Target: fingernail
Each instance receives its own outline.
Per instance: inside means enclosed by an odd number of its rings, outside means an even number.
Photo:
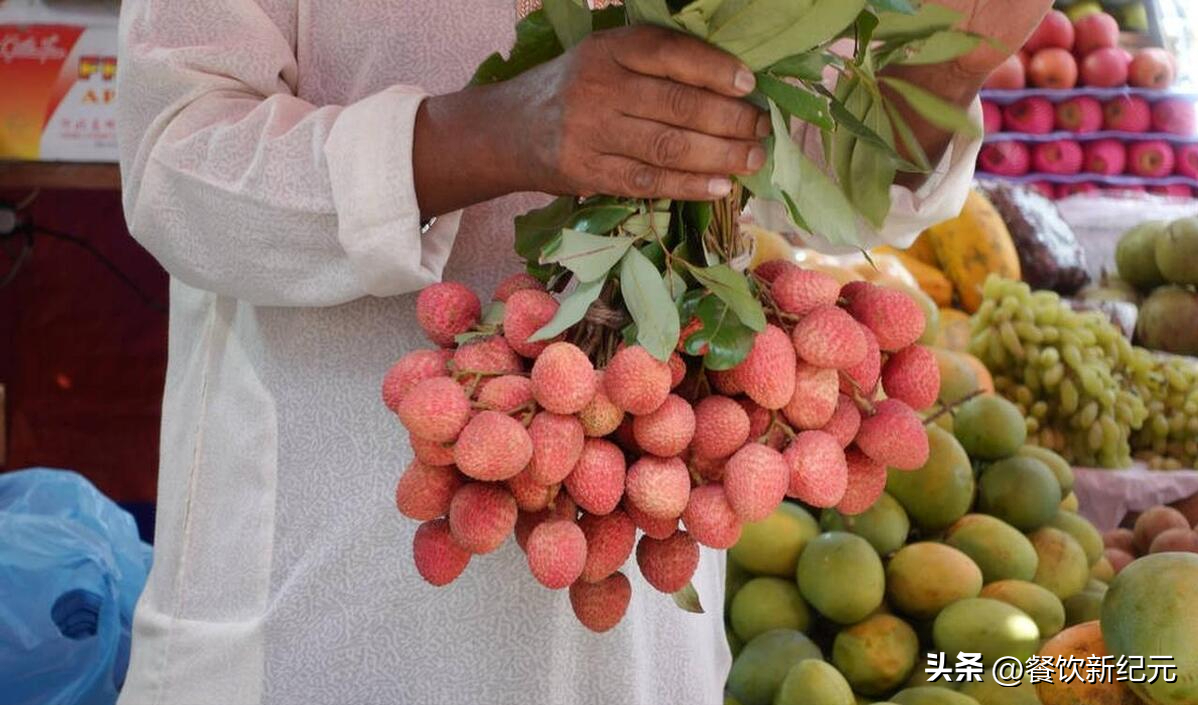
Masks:
[[[755,172],[761,168],[765,162],[766,157],[764,149],[762,147],[758,146],[752,148],[749,152],[746,165],[748,170]]]
[[[712,178],[708,184],[708,190],[710,195],[714,197],[722,197],[727,195],[731,192],[732,186],[731,181],[726,178]]]
[[[756,137],[765,137],[769,135],[772,130],[772,126],[770,116],[767,114],[762,114],[759,118],[756,124]]]
[[[755,87],[756,81],[754,74],[746,69],[739,69],[734,78],[734,87],[741,92],[747,94],[753,91]]]

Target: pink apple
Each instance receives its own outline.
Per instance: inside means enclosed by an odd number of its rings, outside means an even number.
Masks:
[[[1060,90],[1073,88],[1077,84],[1078,68],[1076,60],[1067,50],[1059,48],[1040,49],[1032,58],[1029,68],[1028,75],[1033,85],[1043,88]]]
[[[1009,131],[1031,134],[1046,134],[1051,132],[1055,121],[1054,109],[1050,101],[1041,97],[1028,97],[1020,100],[1007,106],[1003,111],[1003,122]]]
[[[1103,48],[1090,53],[1085,58],[1081,67],[1082,80],[1085,85],[1095,87],[1113,87],[1125,85],[1128,79],[1128,64],[1120,49],[1114,48]]]
[[[1045,48],[1056,47],[1068,50],[1073,48],[1075,35],[1074,27],[1066,14],[1058,10],[1052,10],[1045,17],[1037,28],[1025,43],[1024,50],[1032,53]]]
[[[1152,108],[1152,129],[1156,131],[1185,136],[1193,135],[1196,131],[1196,122],[1198,122],[1194,103],[1187,99],[1177,98],[1169,98],[1155,103]]]
[[[1136,52],[1129,66],[1129,81],[1132,86],[1160,90],[1166,89],[1173,83],[1175,76],[1174,60],[1172,55],[1164,49],[1158,48],[1145,48]]]
[[[1121,96],[1108,101],[1104,107],[1104,129],[1128,132],[1147,132],[1151,127],[1152,118],[1151,109],[1146,100],[1137,96]]]
[[[1031,52],[1024,50],[1020,50],[1017,54],[1020,63],[1026,73],[1031,61]]]
[[[1018,56],[1013,55],[1001,64],[988,78],[983,87],[987,89],[998,90],[1014,90],[1023,89],[1026,85],[1026,79],[1024,66]]]
[[[1070,175],[1080,173],[1084,157],[1082,148],[1078,142],[1071,140],[1056,140],[1048,143],[1037,144],[1033,150],[1032,159],[1034,171],[1057,175]]]
[[[1002,176],[1020,176],[1028,172],[1030,164],[1030,156],[1027,146],[1021,142],[1013,141],[1002,141],[984,145],[979,156],[979,165],[982,171]]]
[[[1122,173],[1125,169],[1127,157],[1126,149],[1122,142],[1112,139],[1105,139],[1085,143],[1084,150],[1084,171],[1104,175],[1116,175]]]
[[[1079,56],[1084,56],[1098,49],[1117,46],[1119,34],[1119,26],[1114,17],[1106,13],[1101,12],[1089,14],[1075,22],[1075,38],[1074,49]]]
[[[1026,184],[1029,188],[1050,200],[1056,199],[1056,192],[1053,183],[1046,181],[1037,181]]]
[[[1177,149],[1175,170],[1178,175],[1198,180],[1198,143],[1182,145]]]
[[[1071,184],[1058,184],[1056,191],[1056,195],[1058,199],[1063,199],[1075,195],[1089,195],[1098,193],[1100,189],[1094,182],[1080,182]]]
[[[1128,150],[1128,159],[1129,169],[1133,174],[1148,178],[1157,178],[1166,176],[1172,173],[1175,165],[1175,156],[1170,143],[1159,140],[1132,143]]]
[[[1101,129],[1103,120],[1103,112],[1101,103],[1095,98],[1087,96],[1078,96],[1058,104],[1056,108],[1056,129],[1079,133],[1088,133],[1097,131]]]
[[[982,101],[983,119],[984,132],[987,134],[994,134],[1002,131],[1002,112],[998,105],[991,101]]]

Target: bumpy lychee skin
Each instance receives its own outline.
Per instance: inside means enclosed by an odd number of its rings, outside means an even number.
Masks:
[[[449,346],[453,344],[456,335],[466,332],[478,322],[481,315],[481,304],[477,296],[468,287],[456,282],[441,282],[425,288],[418,295],[416,303],[416,315],[419,324],[431,341],[438,345]]]
[[[482,408],[507,414],[527,405],[533,401],[532,383],[527,377],[512,375],[506,375],[488,380],[477,394],[478,405]]]
[[[796,382],[794,395],[790,401],[783,409],[783,413],[792,426],[797,429],[818,429],[827,423],[835,412],[839,391],[839,376],[835,369],[816,367],[799,361],[796,370]]]
[[[451,535],[448,521],[444,518],[423,522],[416,530],[413,541],[413,559],[418,572],[425,581],[437,587],[445,586],[457,578],[466,569],[472,554],[457,544]]]
[[[733,370],[715,371],[717,370],[710,370],[706,373],[713,388],[721,394],[728,396],[736,396],[744,393],[744,389],[735,378]]]
[[[718,483],[709,483],[693,490],[683,515],[682,520],[689,534],[700,544],[719,550],[728,549],[740,539],[742,523],[728,502],[723,486]]]
[[[887,361],[882,370],[882,384],[887,396],[904,402],[914,409],[926,409],[934,403],[939,395],[940,383],[940,371],[935,357],[929,349],[920,345],[912,345],[893,354]]]
[[[851,307],[858,297],[867,295],[878,286],[874,284],[863,280],[857,280],[848,282],[842,286],[839,296],[843,301],[845,305]]]
[[[808,363],[817,367],[835,369],[845,369],[858,364],[868,352],[867,341],[862,334],[860,325],[848,313],[836,306],[822,306],[813,310],[797,323],[792,332],[792,340],[798,357]]]
[[[785,260],[772,260],[762,263],[752,271],[759,278],[772,285],[784,273],[801,269],[798,265],[792,262]]]
[[[605,516],[585,515],[577,522],[586,538],[586,559],[584,568],[580,576],[581,580],[592,583],[602,581],[620,569],[632,554],[636,539],[636,526],[632,519],[623,511],[617,510]]]
[[[644,456],[633,463],[627,474],[625,490],[628,501],[648,516],[659,519],[676,519],[681,515],[686,506],[690,490],[690,476],[685,464],[680,458],[660,458],[652,456]]]
[[[722,481],[726,465],[728,458],[706,458],[692,452],[686,459],[687,465],[693,475],[696,474],[705,481],[710,482],[718,482]]]
[[[508,298],[505,305],[503,327],[504,337],[512,348],[521,356],[527,358],[536,358],[552,341],[528,342],[528,338],[547,324],[556,315],[559,305],[553,297],[544,291],[529,289],[524,289],[512,293]]]
[[[446,362],[451,353],[443,350],[416,350],[406,355],[393,365],[384,376],[381,392],[384,403],[392,412],[397,411],[400,401],[415,384],[422,380],[447,374]]]
[[[748,440],[750,429],[750,419],[745,410],[733,399],[719,395],[712,395],[703,399],[694,407],[695,425],[694,437],[691,443],[691,450],[695,455],[708,459],[720,459],[729,457]]]
[[[804,431],[796,436],[783,455],[789,469],[789,483],[787,496],[800,500],[814,507],[827,508],[836,506],[843,499],[847,486],[847,469],[845,453],[839,442],[832,436],[822,431]]]
[[[533,454],[528,470],[532,479],[542,485],[551,485],[559,483],[571,472],[581,455],[585,441],[583,426],[575,417],[547,412],[541,412],[534,417],[528,429],[533,445]]]
[[[750,443],[734,454],[725,466],[724,487],[729,502],[740,519],[745,522],[761,521],[771,514],[782,501],[788,489],[790,471],[781,454],[770,447],[757,443]]]
[[[549,507],[536,512],[519,512],[514,531],[518,545],[522,550],[526,550],[527,541],[533,529],[543,521],[552,520],[560,520],[575,521],[578,513],[577,504],[564,492],[559,492],[553,499]]]
[[[872,396],[877,387],[880,378],[881,364],[881,352],[877,339],[871,330],[862,325],[862,332],[866,340],[867,352],[860,362],[842,371],[840,388],[842,392],[851,396],[857,391],[867,397]]]
[[[675,389],[684,381],[687,371],[687,367],[685,361],[677,352],[673,352],[667,362],[671,372],[671,389]]]
[[[426,465],[441,467],[446,466],[452,466],[454,462],[452,445],[448,445],[425,440],[417,436],[409,436],[409,441],[417,460]]]
[[[607,396],[602,381],[603,371],[596,371],[596,392],[590,403],[581,411],[577,415],[587,437],[603,437],[615,432],[625,417],[624,411],[617,407]]]
[[[877,404],[875,414],[863,420],[855,441],[860,450],[878,463],[901,470],[917,470],[927,462],[930,451],[925,428],[920,418],[907,404],[895,399],[888,399]]]
[[[624,419],[616,430],[610,437],[618,446],[631,456],[638,457],[644,454],[644,450],[640,447],[635,438],[633,425],[636,418],[630,415],[626,415]]]
[[[597,388],[593,365],[582,350],[570,343],[558,342],[550,345],[538,356],[532,368],[531,375],[534,396],[540,405],[551,412],[559,414],[574,414],[583,410],[593,398]]]
[[[397,411],[400,421],[411,434],[429,441],[444,443],[455,440],[470,419],[470,402],[461,386],[448,377],[433,377],[419,382],[410,389],[399,404]]]
[[[518,509],[522,512],[536,512],[546,509],[559,492],[559,486],[555,485],[551,486],[538,483],[529,470],[527,468],[505,482],[516,501]]]
[[[513,477],[526,467],[533,455],[533,444],[528,432],[521,423],[509,416],[494,411],[482,411],[470,420],[455,443],[454,452],[455,463],[464,474],[472,478],[485,481],[505,480]]]
[[[683,452],[695,436],[696,422],[694,409],[689,403],[677,395],[671,394],[659,408],[651,413],[635,417],[633,421],[633,430],[636,441],[646,452],[663,457],[676,456]]]
[[[462,482],[454,468],[430,466],[415,460],[407,468],[397,484],[396,495],[396,507],[403,515],[418,521],[426,521],[447,515],[452,498]]]
[[[853,399],[843,393],[838,396],[836,409],[832,417],[821,430],[835,437],[843,449],[847,448],[852,442],[859,430],[861,421],[861,413]]]
[[[636,551],[637,562],[642,574],[650,585],[663,593],[672,594],[682,590],[690,581],[698,565],[700,553],[698,543],[685,531],[678,530],[669,538],[659,540],[645,535],[639,540]]]
[[[664,402],[671,390],[672,378],[669,365],[655,358],[641,346],[628,346],[619,351],[612,357],[604,371],[603,380],[605,394],[617,407],[630,414],[641,415],[653,412]]]
[[[481,483],[468,483],[459,488],[452,499],[448,516],[450,532],[458,545],[474,554],[483,554],[495,551],[513,531],[517,516],[516,502],[510,492],[498,485]]]
[[[775,410],[780,409],[788,403],[794,392],[794,372],[796,361],[795,349],[786,333],[770,323],[763,331],[757,334],[749,354],[733,371],[734,380],[752,400],[767,409]]]
[[[924,332],[926,325],[926,318],[918,303],[908,295],[900,291],[881,287],[873,287],[860,296],[856,297],[849,306],[849,312],[859,321],[871,330],[875,336],[881,350],[891,352],[897,351],[915,343]]]
[[[531,573],[541,584],[550,589],[563,589],[578,580],[586,563],[587,543],[583,532],[574,521],[550,520],[541,523],[532,530],[526,546],[526,553]]]
[[[518,273],[509,276],[500,282],[493,295],[493,301],[505,302],[517,291],[525,290],[544,291],[544,285],[537,279],[531,275],[526,273]]]
[[[602,439],[587,439],[580,458],[564,483],[571,496],[580,508],[592,514],[601,515],[609,514],[615,509],[624,493],[626,468],[623,452],[614,444]]]
[[[502,336],[492,336],[485,339],[469,342],[458,347],[454,353],[452,363],[455,372],[481,376],[511,375],[523,372],[523,365],[520,358]]]
[[[626,499],[622,507],[625,512],[638,528],[648,536],[658,539],[664,539],[670,537],[677,531],[679,522],[678,518],[664,519],[657,519],[642,512]]]
[[[835,278],[823,272],[802,269],[796,267],[782,272],[774,281],[771,287],[771,293],[779,308],[788,313],[803,316],[822,306],[834,306],[837,302],[841,286]]]
[[[848,471],[848,479],[846,491],[842,500],[835,506],[839,513],[849,516],[861,514],[873,506],[884,491],[887,479],[886,466],[873,460],[855,448],[850,448],[846,454],[846,464]]]
[[[740,398],[736,400],[741,406],[748,416],[750,420],[750,429],[748,439],[753,440],[758,439],[767,432],[772,422],[773,414],[770,410],[765,409],[752,400],[745,398]]]
[[[603,633],[615,627],[623,618],[631,598],[631,585],[627,577],[621,573],[616,573],[599,582],[591,583],[579,581],[570,586],[569,595],[572,608],[576,617],[583,626],[596,633]]]

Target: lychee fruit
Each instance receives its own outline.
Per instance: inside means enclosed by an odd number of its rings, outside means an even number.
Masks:
[[[728,396],[736,396],[744,393],[744,389],[735,378],[734,370],[708,370],[707,374],[712,387],[721,394]]]
[[[869,328],[862,326],[863,334],[866,340],[867,352],[859,363],[842,371],[840,387],[841,392],[852,396],[856,391],[866,396],[872,396],[880,379],[881,363],[881,353],[876,336]]]
[[[604,370],[603,381],[605,395],[619,408],[634,415],[647,414],[656,410],[665,400],[671,391],[672,377],[669,365],[653,357],[645,348],[638,346],[629,346],[617,351]]]
[[[795,350],[800,359],[818,368],[843,369],[858,364],[867,351],[866,342],[856,321],[842,309],[836,306],[822,306],[813,310],[796,324],[792,332],[792,339]]]
[[[537,279],[531,275],[526,273],[518,273],[509,276],[500,282],[493,294],[493,301],[506,302],[514,292],[526,290],[544,291],[544,285]]]
[[[470,402],[463,388],[449,376],[428,378],[419,382],[412,387],[399,403],[397,413],[401,422],[411,435],[433,442],[446,443],[454,440],[470,420]]]
[[[1048,174],[1061,175],[1070,175],[1080,173],[1083,163],[1083,150],[1078,142],[1071,140],[1054,140],[1054,141],[1038,144],[1033,149],[1032,157],[1034,170]]]
[[[452,498],[462,482],[454,468],[431,466],[415,460],[407,468],[397,484],[396,495],[396,505],[401,514],[417,521],[426,521],[447,515]]]
[[[873,333],[880,349],[889,352],[896,351],[915,343],[924,332],[926,321],[923,311],[912,297],[898,290],[875,286],[867,290],[850,304],[849,312]]]
[[[1119,96],[1107,102],[1104,107],[1104,129],[1108,130],[1128,132],[1146,132],[1151,129],[1152,120],[1151,109],[1147,101],[1139,96]]]
[[[633,456],[639,456],[645,453],[636,440],[633,425],[635,417],[628,415],[624,419],[614,433],[609,436],[610,440],[614,441],[623,450],[627,453]]]
[[[686,506],[690,490],[690,475],[684,462],[677,457],[665,458],[644,456],[634,462],[628,471],[625,483],[625,493],[629,502],[646,515],[659,519],[676,519],[681,515]]]
[[[580,457],[564,483],[571,496],[582,509],[592,514],[603,515],[608,514],[615,509],[624,493],[626,468],[623,452],[614,444],[604,439],[587,439]]]
[[[750,443],[735,453],[726,464],[724,475],[724,487],[729,502],[741,520],[747,522],[758,522],[771,514],[783,500],[789,485],[789,468],[779,452],[763,444]]]
[[[846,453],[846,460],[848,476],[847,488],[843,498],[836,506],[838,512],[847,516],[859,515],[873,506],[884,492],[887,480],[886,466],[873,460],[856,448],[850,448]]]
[[[1194,103],[1191,99],[1175,98],[1170,98],[1156,102],[1152,108],[1152,121],[1154,130],[1160,132],[1183,136],[1190,136],[1195,134],[1198,120]]]
[[[551,412],[559,414],[575,414],[587,406],[594,396],[596,389],[594,367],[583,351],[573,344],[565,342],[556,342],[546,347],[535,360],[531,373],[531,378],[534,396],[540,405]]]
[[[1016,177],[1027,174],[1030,168],[1031,161],[1030,152],[1024,143],[1016,141],[1007,140],[989,143],[983,146],[979,154],[979,165],[982,171],[1002,176]]]
[[[839,377],[837,371],[833,369],[823,368],[799,362],[796,369],[796,382],[794,395],[782,412],[795,429],[818,429],[825,425],[831,418],[835,410],[839,393]],[[861,327],[853,320],[852,325],[859,331]]]
[[[393,412],[397,411],[399,404],[403,397],[415,384],[425,379],[447,375],[446,363],[451,353],[443,350],[417,350],[407,354],[392,366],[384,376],[381,393],[385,406]]]
[[[1003,112],[1003,122],[1013,131],[1028,134],[1047,134],[1051,132],[1054,125],[1055,115],[1052,103],[1045,98],[1039,97],[1029,97],[1017,101],[1007,106]]]
[[[586,538],[586,561],[580,577],[583,581],[594,583],[605,579],[620,569],[631,555],[636,541],[636,526],[632,519],[623,511],[617,510],[605,516],[598,516],[587,514],[578,520],[578,525]]]
[[[674,351],[669,358],[667,363],[669,366],[671,374],[671,389],[675,389],[684,381],[687,371],[687,367],[685,362],[681,355]]]
[[[696,474],[704,480],[710,482],[717,482],[722,481],[727,459],[727,457],[723,458],[707,458],[692,452],[687,460],[687,464],[693,475]]]
[[[1104,175],[1113,175],[1122,173],[1126,165],[1126,149],[1122,141],[1111,139],[1103,139],[1086,143],[1084,147],[1084,169],[1088,172]]]
[[[536,512],[546,509],[559,492],[559,485],[547,485],[537,482],[528,468],[506,481],[506,485],[516,501],[518,509],[522,512]]]
[[[983,117],[983,126],[985,134],[989,135],[998,133],[1002,131],[1002,110],[998,105],[991,101],[982,101]]]
[[[454,465],[453,446],[426,440],[417,436],[409,435],[409,442],[416,458],[425,465],[441,467]]]
[[[751,400],[746,398],[735,399],[741,406],[748,416],[750,421],[750,429],[748,439],[753,440],[759,438],[767,432],[773,420],[773,412],[762,407]]]
[[[673,535],[678,527],[678,518],[658,519],[645,514],[629,502],[625,500],[623,509],[636,526],[646,535],[658,539],[664,539]]]
[[[1128,150],[1128,162],[1130,173],[1147,178],[1158,178],[1167,176],[1172,173],[1175,165],[1175,157],[1172,146],[1163,140],[1155,140],[1133,143]]]
[[[505,302],[503,327],[504,337],[512,348],[521,356],[527,358],[536,358],[552,341],[527,342],[529,338],[551,321],[558,311],[559,304],[552,296],[543,291],[531,289],[522,289],[512,293]]]
[[[466,569],[472,554],[457,544],[451,534],[448,521],[444,518],[423,522],[416,530],[413,540],[413,559],[418,572],[425,581],[437,587],[445,586],[457,578]]]
[[[466,475],[477,480],[490,481],[506,480],[513,477],[527,466],[533,455],[533,444],[528,432],[520,422],[502,413],[490,411],[482,411],[472,418],[463,430],[454,445],[455,464]]]
[[[569,597],[574,614],[581,624],[593,632],[602,633],[614,628],[623,618],[631,598],[631,585],[627,577],[620,573],[616,573],[597,583],[578,581],[569,587]]]
[[[773,410],[780,409],[788,403],[794,392],[794,372],[796,361],[795,349],[786,333],[780,328],[768,323],[766,328],[756,335],[749,355],[732,371],[736,382],[751,399],[763,407]]]
[[[502,336],[492,336],[481,340],[472,341],[459,346],[454,353],[452,364],[455,372],[468,375],[489,376],[511,375],[523,372],[523,365],[521,359]]]
[[[515,500],[509,491],[498,485],[474,482],[463,485],[453,496],[448,516],[450,532],[458,545],[474,554],[483,554],[495,551],[514,530],[518,510]]]
[[[421,291],[416,300],[416,315],[419,324],[430,340],[439,346],[452,346],[456,336],[469,330],[478,323],[481,313],[481,304],[477,296],[468,287],[456,282],[441,282],[427,287]]]
[[[843,498],[847,485],[847,470],[844,449],[836,438],[822,431],[804,431],[799,433],[782,454],[789,471],[789,481],[787,495],[815,507],[827,508],[836,506]]]
[[[485,383],[477,394],[478,405],[484,409],[510,414],[520,408],[528,406],[533,400],[532,382],[525,376],[506,375],[489,380]]]
[[[763,262],[754,269],[753,273],[768,284],[772,284],[785,272],[799,269],[798,265],[793,262],[782,259],[776,259]]]
[[[603,371],[596,371],[596,392],[590,403],[576,415],[584,427],[584,432],[587,437],[602,437],[611,434],[619,427],[625,416],[624,412],[619,408],[607,397],[602,381]]]
[[[578,513],[577,507],[573,500],[567,495],[559,492],[551,501],[548,507],[539,511],[531,512],[519,512],[514,531],[517,543],[521,550],[526,550],[527,540],[533,529],[543,521],[558,519],[559,520],[575,521]]]
[[[856,404],[851,397],[841,393],[838,397],[837,405],[832,417],[821,430],[835,437],[843,449],[851,444],[859,429],[861,420],[861,414]]]
[[[1058,104],[1055,111],[1056,115],[1056,126],[1059,130],[1082,134],[1096,132],[1102,128],[1103,118],[1102,104],[1095,98],[1088,96],[1077,96]]]
[[[543,485],[553,485],[561,482],[571,472],[581,455],[585,441],[585,434],[581,422],[572,416],[541,412],[534,417],[528,428],[528,433],[532,441],[533,453],[528,469],[532,480]]]
[[[719,395],[712,395],[703,399],[694,407],[695,429],[691,447],[693,453],[704,458],[713,459],[729,457],[748,440],[750,429],[750,418],[741,405],[731,398]]]
[[[907,404],[895,399],[888,399],[877,404],[875,413],[862,421],[855,443],[866,455],[885,466],[903,470],[916,470],[927,462],[929,454],[929,444],[924,426],[920,418]]]
[[[574,583],[583,572],[587,555],[587,542],[583,532],[575,522],[562,520],[549,520],[541,523],[534,528],[529,536],[526,546],[527,559],[531,573],[542,585],[550,589],[563,589]]]
[[[668,538],[661,540],[646,536],[641,537],[636,548],[637,563],[643,576],[652,587],[666,594],[673,594],[683,589],[690,581],[697,569],[700,555],[698,542],[685,531],[679,530]]]
[[[696,428],[696,419],[694,410],[690,404],[679,396],[671,393],[658,409],[648,414],[634,417],[633,424],[634,436],[638,444],[644,451],[660,457],[669,457],[681,454],[692,441]]]
[[[926,409],[936,402],[940,388],[940,377],[939,366],[934,354],[926,347],[919,345],[912,345],[897,352],[890,356],[882,370],[882,385],[887,397],[905,402],[909,406],[914,409]]]
[[[782,272],[773,283],[770,290],[774,300],[780,309],[790,314],[802,316],[822,306],[834,306],[839,296],[840,283],[830,275],[822,272],[794,267]]]
[[[700,544],[719,550],[726,550],[735,544],[741,536],[742,523],[729,503],[722,485],[718,483],[710,483],[696,488],[691,492],[687,506],[682,515],[682,520],[688,533]]]

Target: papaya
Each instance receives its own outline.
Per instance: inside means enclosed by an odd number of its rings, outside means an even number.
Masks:
[[[919,259],[908,252],[889,247],[881,247],[874,251],[895,256],[911,274],[917,282],[919,288],[933,300],[939,307],[946,307],[951,305],[954,292],[952,283],[945,274],[937,267]]]
[[[1021,269],[1018,254],[1008,229],[1000,214],[983,194],[975,190],[970,192],[962,212],[958,217],[933,226],[926,231],[938,261],[953,285],[963,308],[970,313],[977,311],[983,298],[982,287],[985,280],[991,273],[1017,281],[1021,279]]]
[[[908,256],[940,270],[941,265],[937,257],[935,249],[932,244],[932,238],[925,230],[907,249],[902,251]]]

